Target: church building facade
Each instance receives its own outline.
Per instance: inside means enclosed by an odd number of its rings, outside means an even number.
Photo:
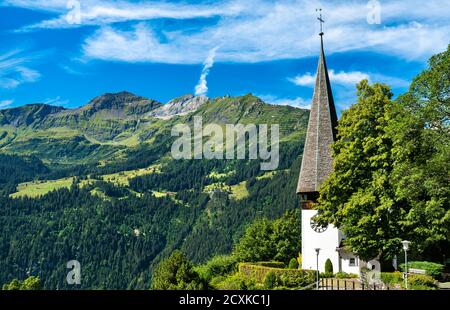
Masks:
[[[321,227],[313,220],[317,212],[315,205],[319,196],[319,188],[322,183],[333,171],[333,163],[331,145],[336,139],[337,116],[332,93],[325,57],[323,45],[323,32],[320,32],[321,47],[309,120],[298,183],[297,192],[300,196],[302,222],[301,226],[302,236],[302,269],[316,270],[317,266],[320,272],[324,272],[326,259],[330,259],[333,265],[333,272],[343,272],[360,274],[361,263],[358,257],[344,248],[341,243],[345,237],[342,231],[332,225]]]

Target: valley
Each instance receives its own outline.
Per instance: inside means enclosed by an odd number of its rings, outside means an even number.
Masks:
[[[2,222],[0,242],[0,263],[9,267],[0,273],[0,282],[5,283],[12,278],[22,278],[29,273],[39,275],[44,289],[71,288],[57,280],[68,259],[79,259],[87,276],[81,287],[87,289],[140,289],[149,288],[152,271],[158,262],[177,249],[183,250],[192,261],[201,263],[216,255],[230,253],[234,242],[243,234],[245,227],[259,217],[274,219],[298,206],[295,187],[309,111],[285,106],[269,105],[251,94],[239,97],[200,98],[189,95],[177,98],[165,104],[125,92],[99,96],[80,108],[68,109],[36,104],[0,111],[0,218]],[[194,116],[201,116],[204,123],[229,124],[280,124],[280,165],[275,171],[260,171],[261,160],[172,159],[170,149],[174,139],[170,133],[175,124],[186,124],[192,127]]]

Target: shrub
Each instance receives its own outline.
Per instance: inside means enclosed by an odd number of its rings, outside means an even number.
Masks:
[[[402,285],[403,283],[403,275],[401,272],[397,271],[395,272],[382,272],[380,277],[382,282],[390,286],[393,286],[397,284]]]
[[[437,289],[437,281],[432,278],[432,277],[427,275],[409,274],[408,279],[409,288],[415,290],[422,290]],[[392,273],[382,272],[381,277],[382,282],[391,286],[393,286],[397,284],[404,288],[404,281],[403,274],[397,271]]]
[[[320,278],[333,278],[334,276],[335,275],[331,272],[332,273],[328,272],[323,272],[321,273],[320,274]]]
[[[398,272],[382,272],[380,278],[381,276],[381,281],[386,284],[393,286],[393,285],[401,283],[403,280],[403,275],[402,273],[397,271]]]
[[[5,290],[39,290],[41,289],[40,280],[39,278],[34,276],[30,276],[23,281],[20,281],[16,279],[12,280],[10,283],[3,285],[2,289]]]
[[[332,263],[330,259],[327,259],[325,263],[325,273],[333,273],[333,267]]]
[[[258,265],[250,263],[239,263],[239,274],[249,279],[253,280],[257,283],[263,283],[268,273],[272,272],[276,275],[279,280],[279,285],[294,288],[298,288],[306,286],[314,282],[315,280],[315,275],[314,271],[309,270],[291,269],[287,269],[268,267]]]
[[[277,286],[277,277],[275,273],[273,272],[268,272],[264,280],[264,287],[267,289],[272,289]]]
[[[201,278],[209,282],[212,278],[220,276],[225,276],[237,272],[237,261],[235,257],[231,255],[219,255],[221,256],[216,256],[212,258],[206,263],[202,265],[195,268]]]
[[[225,277],[221,277],[216,280],[211,282],[211,284],[215,289],[222,290],[252,290],[257,289],[262,287],[257,285],[256,281],[248,278],[238,273]]]
[[[267,267],[278,268],[285,268],[285,264],[283,262],[273,261],[267,261],[265,262],[256,262],[251,264],[254,265]]]
[[[308,276],[305,277],[305,274],[298,273],[292,272],[288,272],[284,273],[279,274],[279,284],[283,287],[294,289],[299,289],[308,285],[314,282],[314,278],[311,278]]]
[[[289,263],[288,268],[291,269],[298,269],[299,266],[297,261],[296,258],[292,258]]]
[[[444,267],[442,264],[424,261],[410,261],[412,262],[408,262],[408,269],[421,269],[426,271],[426,275],[428,275],[436,279],[439,279],[442,275],[442,274]],[[403,271],[405,270],[405,264],[401,264],[399,267],[400,270]]]
[[[410,289],[421,290],[437,289],[438,288],[437,281],[433,279],[433,277],[427,275],[411,274],[408,277],[408,283],[410,287],[409,286]]]
[[[356,278],[360,277],[356,274],[349,273],[343,272],[339,272],[337,273],[336,273],[335,277],[339,279],[343,279],[347,278],[345,279],[352,278]]]
[[[194,269],[191,263],[181,251],[176,250],[167,258],[161,261],[155,269],[152,279],[152,289],[157,290],[183,290],[204,289],[205,287],[204,283],[198,274]]]

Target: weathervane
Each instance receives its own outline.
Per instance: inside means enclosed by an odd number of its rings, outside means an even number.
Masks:
[[[323,9],[320,8],[316,9],[316,12],[319,12],[319,17],[316,18],[319,20],[320,24],[320,31],[319,35],[322,36],[323,36],[324,32],[323,34],[323,23],[325,22],[322,17],[322,10]]]

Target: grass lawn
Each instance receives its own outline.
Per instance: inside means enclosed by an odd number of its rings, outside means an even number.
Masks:
[[[10,195],[11,198],[17,198],[27,196],[32,198],[44,195],[53,190],[64,188],[68,188],[73,184],[74,176],[55,180],[45,180],[28,182],[19,184],[16,192]],[[119,172],[114,174],[104,175],[102,177],[104,181],[113,183],[117,185],[125,186],[129,186],[129,179],[137,176],[154,173],[160,173],[161,165],[152,165],[152,166],[145,168],[128,171]],[[79,185],[84,186],[96,181],[89,179],[87,180],[81,180]],[[92,193],[101,196],[98,192],[95,191]]]
[[[104,175],[102,177],[104,181],[110,182],[116,184],[116,185],[129,186],[129,179],[139,176],[155,173],[160,173],[161,171],[161,165],[157,164],[158,165],[153,165],[149,167],[140,169],[132,170],[128,171],[124,171],[112,174]]]
[[[231,186],[231,192],[230,197],[231,197],[236,200],[240,200],[245,198],[249,196],[249,193],[246,186],[246,181],[241,182],[241,183]]]
[[[74,177],[70,177],[56,180],[44,181],[37,181],[22,183],[18,185],[18,192],[11,194],[10,197],[17,198],[26,196],[31,197],[36,197],[44,195],[53,190],[63,188],[68,188],[72,185]]]

